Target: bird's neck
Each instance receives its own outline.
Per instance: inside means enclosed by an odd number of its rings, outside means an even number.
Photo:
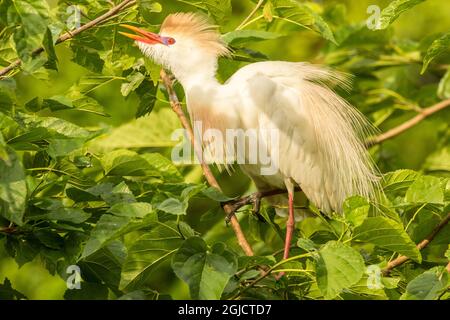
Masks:
[[[217,64],[217,58],[214,59],[208,58],[191,67],[184,64],[177,68],[173,68],[172,71],[174,75],[181,84],[187,94],[191,91],[197,91],[199,87],[211,89],[220,86],[220,84],[216,78]]]

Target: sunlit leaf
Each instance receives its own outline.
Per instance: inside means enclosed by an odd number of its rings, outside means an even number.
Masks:
[[[363,258],[356,250],[348,246],[332,240],[319,250],[319,258],[316,263],[316,279],[320,290],[326,299],[333,299],[345,288],[347,288],[357,283],[363,275],[365,270]]]
[[[435,40],[428,49],[426,54],[423,60],[423,65],[421,73],[423,74],[426,70],[433,59],[434,59],[445,52],[449,50],[450,44],[450,33],[448,33]]]
[[[424,2],[426,0],[394,0],[381,12],[380,25],[379,29],[385,29],[397,19],[401,14],[415,6],[420,3]]]

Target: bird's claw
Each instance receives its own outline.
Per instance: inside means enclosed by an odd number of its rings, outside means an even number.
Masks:
[[[265,219],[261,216],[260,211],[262,195],[259,191],[253,194],[242,198],[241,198],[224,203],[222,206],[223,208],[226,204],[227,205],[231,206],[230,211],[225,218],[225,223],[228,225],[238,209],[248,204],[253,204],[253,208],[252,210],[253,214],[255,214],[261,222],[265,222]]]

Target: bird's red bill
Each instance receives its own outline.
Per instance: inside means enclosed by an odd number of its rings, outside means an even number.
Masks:
[[[118,32],[121,34],[137,41],[149,44],[155,44],[159,43],[162,44],[164,43],[162,38],[160,35],[141,29],[134,26],[123,24],[120,25],[120,26],[128,29],[133,31],[138,34],[134,34],[123,32]]]

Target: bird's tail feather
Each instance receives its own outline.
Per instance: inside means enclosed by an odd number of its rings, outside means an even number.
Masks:
[[[349,80],[348,75],[322,67],[302,64],[300,69],[303,75],[301,101],[307,105],[307,110],[315,135],[316,142],[324,170],[323,174],[327,175],[333,184],[323,186],[330,198],[334,199],[330,205],[337,212],[341,211],[343,200],[352,195],[360,195],[373,200],[377,198],[380,190],[378,170],[365,148],[365,141],[377,131],[360,112],[341,97],[330,86],[335,85],[345,89],[349,89]]]

